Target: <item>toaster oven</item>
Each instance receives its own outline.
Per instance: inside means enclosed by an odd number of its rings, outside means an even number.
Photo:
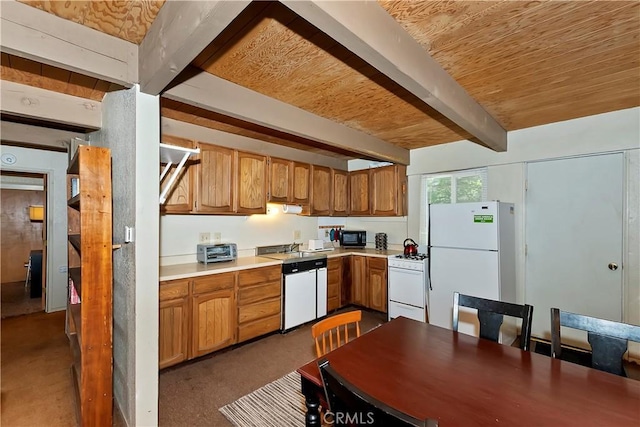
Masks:
[[[234,261],[237,257],[237,245],[233,243],[229,243],[225,244],[197,244],[197,261],[206,264],[214,262]]]

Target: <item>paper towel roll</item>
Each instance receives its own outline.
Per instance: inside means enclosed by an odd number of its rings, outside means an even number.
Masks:
[[[288,205],[286,204],[282,206],[283,213],[286,214],[298,214],[302,212],[302,207],[298,205]]]

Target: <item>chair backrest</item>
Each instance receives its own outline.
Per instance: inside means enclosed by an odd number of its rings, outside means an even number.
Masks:
[[[453,314],[453,330],[458,331],[459,307],[476,308],[480,325],[480,337],[486,339],[498,342],[500,329],[505,315],[522,319],[520,346],[522,350],[529,351],[530,349],[533,306],[526,304],[522,305],[476,297],[462,294],[454,291]]]
[[[433,419],[424,420],[418,419],[395,409],[372,397],[353,385],[331,367],[328,360],[322,359],[318,361],[318,366],[322,379],[327,401],[334,418],[334,425],[366,425],[402,427],[406,426],[425,427],[438,427],[438,421]]]
[[[551,308],[551,325],[552,357],[561,359],[561,335],[560,330],[561,326],[587,331],[588,340],[592,350],[592,367],[599,370],[626,377],[622,358],[628,347],[628,341],[640,342],[640,326],[633,325],[562,311],[557,308]]]
[[[356,338],[360,336],[360,324],[362,313],[360,310],[356,310],[335,315],[322,320],[312,326],[311,332],[315,342],[317,357],[320,357],[349,341],[349,325],[355,324],[355,337],[352,332],[352,337]],[[327,348],[327,337],[329,346]]]

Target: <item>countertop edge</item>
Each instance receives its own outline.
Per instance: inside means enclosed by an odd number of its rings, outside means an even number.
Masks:
[[[160,266],[159,277],[160,282],[190,278],[235,271],[283,264],[281,260],[275,260],[258,256],[238,258],[232,262],[216,263],[207,265],[200,263],[177,264],[164,266]],[[357,255],[373,257],[386,258],[391,255],[401,254],[403,252],[399,250],[380,251],[373,249],[347,249],[341,248],[333,251],[326,251],[327,258],[333,258],[353,255]]]

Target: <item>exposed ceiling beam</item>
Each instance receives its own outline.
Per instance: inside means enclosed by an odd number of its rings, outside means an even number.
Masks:
[[[340,170],[348,170],[348,161],[294,148],[288,147],[266,142],[252,138],[205,127],[190,123],[183,122],[178,120],[162,117],[161,120],[161,130],[163,135],[169,135],[227,147],[275,157],[279,157],[300,162],[309,163],[329,167]]]
[[[8,81],[2,81],[0,88],[0,112],[21,117],[33,118],[84,128],[98,129],[101,127],[102,117],[101,104],[100,102],[61,93]]]
[[[61,149],[68,150],[70,141],[75,138],[83,139],[85,135],[78,133],[42,127],[4,121],[0,121],[0,133],[3,143],[6,141],[10,142],[49,147],[56,149]]]
[[[361,154],[365,157],[407,165],[409,161],[409,150],[391,144],[365,133],[308,112],[299,108],[243,87],[205,72],[201,72],[166,91],[163,96],[170,99],[287,133],[320,142],[327,145],[344,149]]]
[[[138,81],[138,46],[134,44],[43,11],[25,4],[13,1],[0,1],[0,50],[6,53],[125,86],[130,87]]]
[[[167,1],[160,10],[140,46],[139,55],[140,84],[142,92],[155,95],[163,91],[180,72],[184,69],[250,4],[251,0],[241,0],[229,1],[219,0],[217,1]]]
[[[375,1],[354,1],[280,0],[290,9],[328,35],[433,108],[470,133],[485,145],[496,151],[506,151],[507,146],[506,130],[469,95],[402,27]]]

